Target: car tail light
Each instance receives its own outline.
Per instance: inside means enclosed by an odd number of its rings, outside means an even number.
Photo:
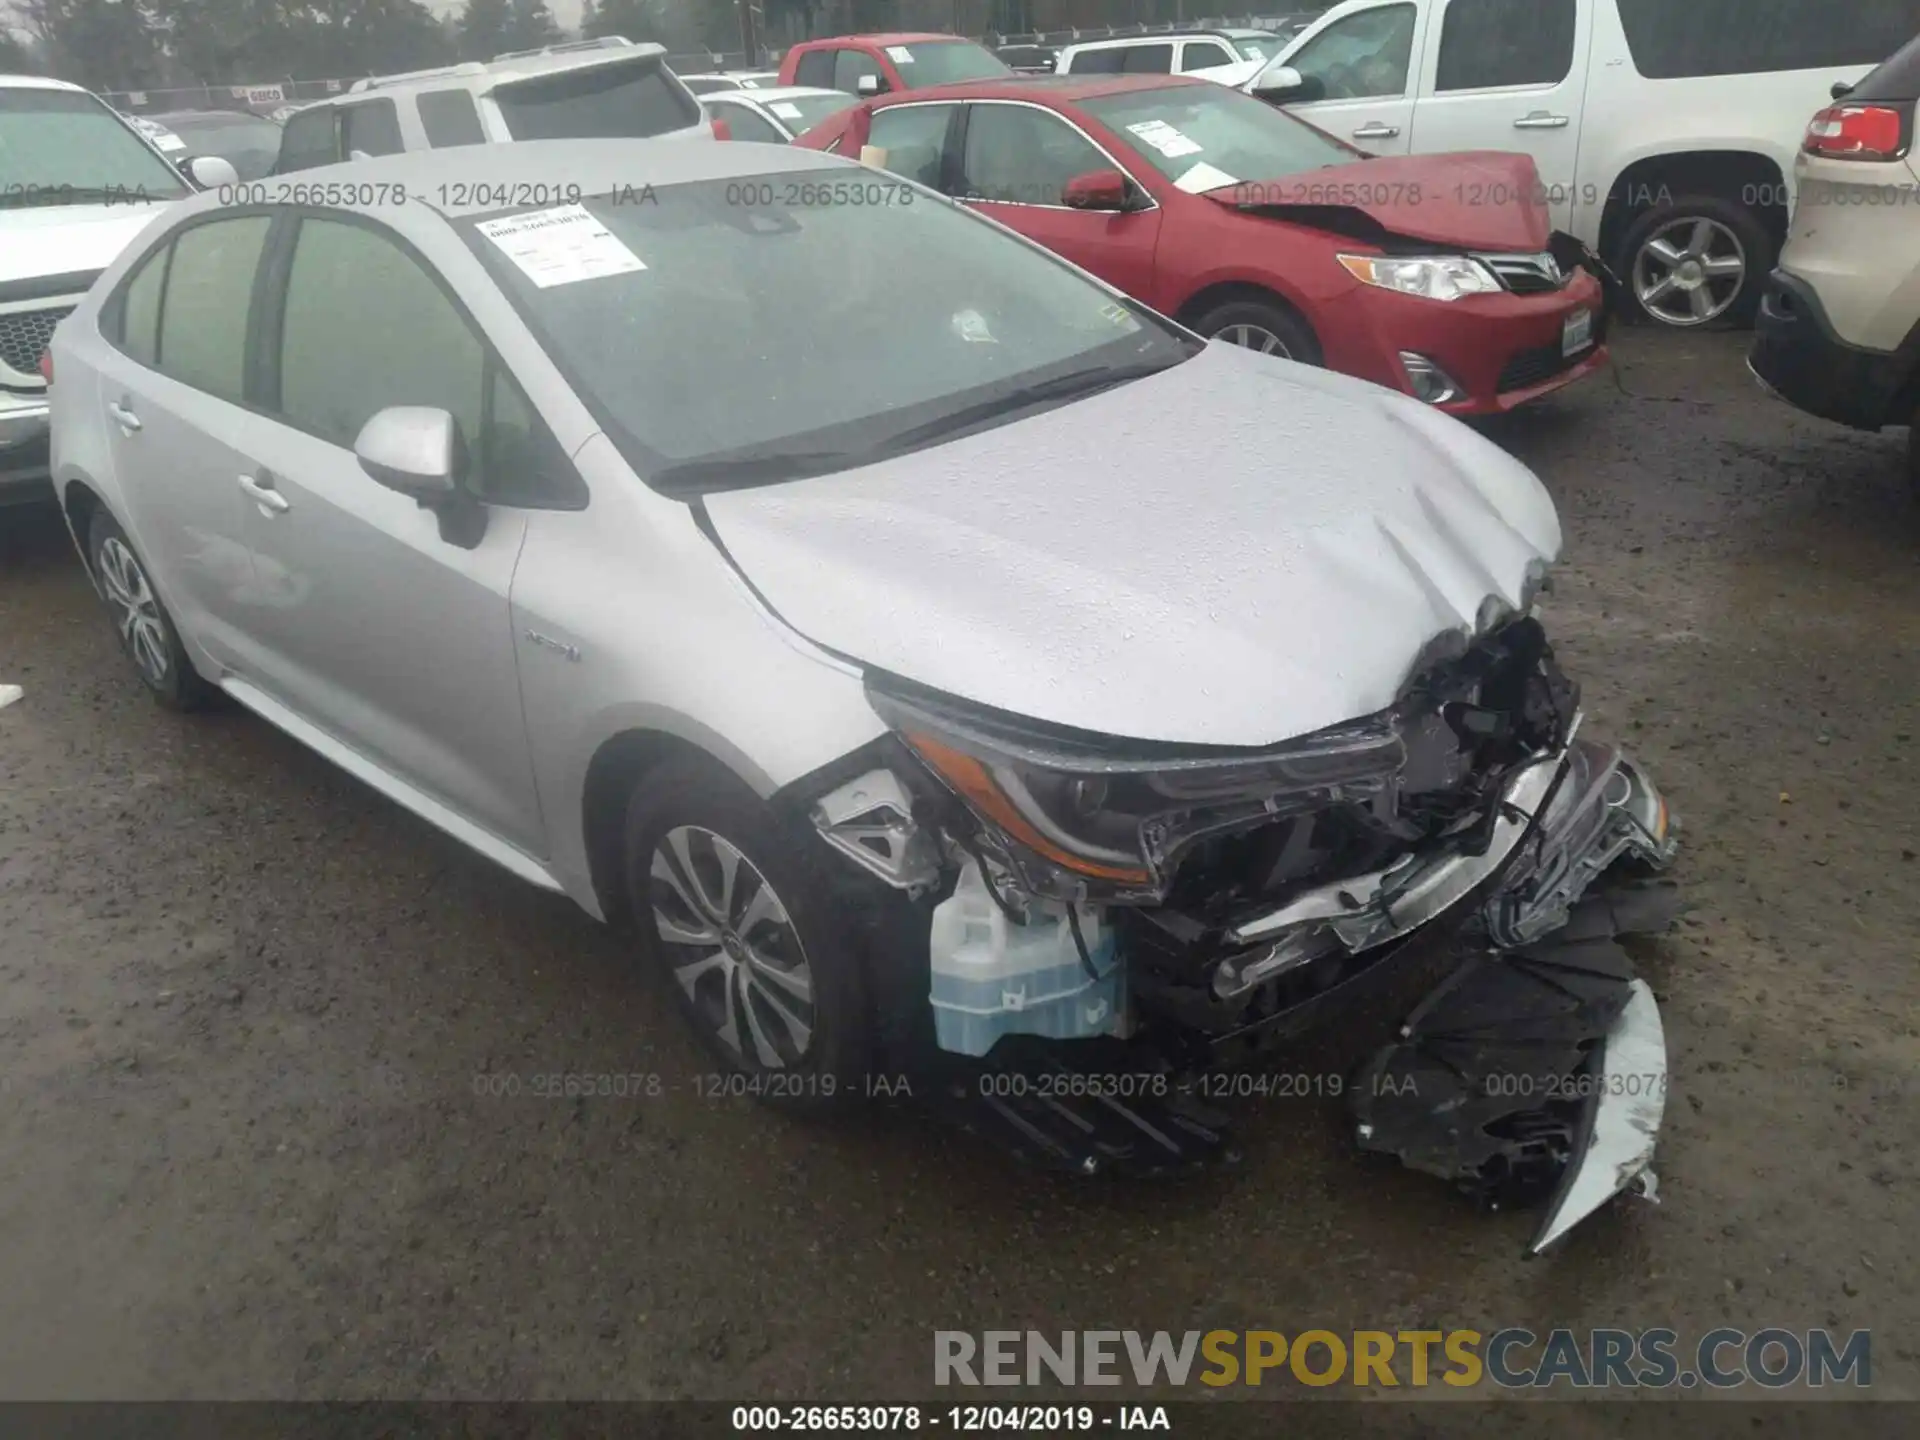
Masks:
[[[714,118],[711,122],[714,139],[721,141],[730,141],[732,137],[729,122],[720,118]]]
[[[1864,104],[1841,104],[1819,111],[1809,124],[1803,146],[1806,153],[1827,158],[1869,161],[1887,161],[1901,158],[1908,149],[1907,112],[1892,106]]]
[[[38,368],[46,383],[50,388],[53,382],[53,362],[50,350],[43,352],[39,359]]]

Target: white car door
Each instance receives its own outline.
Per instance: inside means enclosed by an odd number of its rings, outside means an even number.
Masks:
[[[1570,229],[1576,202],[1576,171],[1593,23],[1593,0],[1442,0],[1432,9],[1435,38],[1426,45],[1413,121],[1412,148],[1417,154],[1480,149],[1525,152],[1535,159],[1555,228]],[[1485,203],[1504,203],[1504,197],[1490,196]]]
[[[1427,7],[1412,0],[1375,0],[1366,4],[1341,6],[1301,35],[1270,67],[1286,66],[1298,71],[1307,86],[1304,96],[1287,107],[1310,123],[1378,155],[1409,154],[1413,127],[1415,83],[1425,30]]]

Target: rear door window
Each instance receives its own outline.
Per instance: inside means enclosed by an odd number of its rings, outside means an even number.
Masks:
[[[1125,47],[1109,47],[1101,49],[1080,51],[1071,58],[1068,74],[1120,74],[1125,67],[1127,51]]]
[[[1490,88],[1559,84],[1571,73],[1576,35],[1576,0],[1452,0],[1445,12],[1434,88],[1441,92]]]
[[[498,86],[492,92],[510,135],[517,140],[580,138],[636,138],[657,135],[698,125],[702,118],[697,103],[655,59],[601,64]]]
[[[417,97],[416,104],[422,128],[431,148],[447,148],[484,143],[485,136],[472,94],[463,88],[423,92]]]
[[[391,99],[381,99],[341,107],[341,149],[349,159],[358,153],[373,157],[400,153],[405,149],[395,105]]]
[[[1171,43],[1128,46],[1123,52],[1125,58],[1124,73],[1135,74],[1141,73],[1164,74],[1171,73],[1173,66],[1173,47]]]
[[[881,109],[873,116],[867,144],[884,151],[883,169],[933,188],[942,189],[942,160],[950,126],[958,106],[950,104],[908,104]]]
[[[337,162],[341,158],[336,139],[337,109],[329,104],[295,113],[286,121],[274,173],[283,174]]]
[[[207,222],[181,231],[174,240],[160,317],[157,366],[164,374],[195,389],[234,403],[242,403],[245,390],[246,341],[251,294],[270,220],[265,214]]]
[[[161,301],[171,246],[166,246],[147,258],[126,285],[121,297],[119,346],[124,353],[141,365],[151,368],[157,363]]]
[[[729,128],[733,140],[741,142],[785,143],[788,137],[762,116],[747,106],[733,102],[708,102],[708,108],[713,118],[724,121]]]
[[[1646,78],[1683,78],[1879,64],[1920,32],[1920,0],[1684,0],[1618,0],[1619,12],[1635,68]]]

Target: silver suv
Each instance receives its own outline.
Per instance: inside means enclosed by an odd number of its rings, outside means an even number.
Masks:
[[[287,118],[274,174],[287,174],[357,158],[510,141],[573,138],[712,138],[711,125],[691,92],[667,66],[660,44],[624,44],[575,50],[560,48],[358,81],[346,95],[302,107]]]
[[[1617,857],[1662,864],[1674,848],[1664,801],[1620,752],[1575,734],[1579,700],[1529,609],[1561,541],[1554,505],[1527,469],[1449,417],[1369,383],[1203,341],[1020,237],[898,177],[802,147],[567,141],[362,162],[308,205],[185,205],[110,271],[54,339],[54,460],[67,518],[142,684],[174,707],[223,691],[512,873],[632,927],[634,947],[744,1093],[803,1107],[875,1095],[876,1074],[980,1101],[979,1125],[1072,1169],[1173,1166],[1220,1134],[1185,1111],[1169,1076],[1282,1046],[1362,993],[1393,993],[1469,934],[1476,966],[1374,1060],[1394,1113],[1363,1115],[1357,1133],[1455,1181],[1550,1191],[1574,1160],[1541,1245],[1645,1171],[1666,1065],[1657,1006],[1611,937],[1660,909],[1601,876]],[[1580,1103],[1532,1118],[1550,1082],[1452,1094],[1428,1052],[1469,1023],[1484,1063],[1533,1075],[1592,1072]],[[1107,1088],[991,1088],[981,1068],[1023,1063],[1135,1074]],[[1295,444],[1248,446],[1280,414]],[[572,197],[501,205],[541,184]]]

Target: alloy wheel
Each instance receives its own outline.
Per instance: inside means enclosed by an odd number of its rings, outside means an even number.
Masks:
[[[98,558],[100,579],[110,605],[116,611],[115,622],[123,643],[147,681],[156,688],[165,685],[170,665],[169,642],[156,599],[140,565],[128,547],[116,537],[108,537],[100,547]]]
[[[650,866],[653,919],[670,968],[696,1014],[728,1050],[754,1069],[775,1070],[794,1066],[805,1058],[815,1027],[812,975],[800,936],[778,894],[754,863],[722,836],[696,825],[670,829],[655,846]]]
[[[1672,326],[1689,327],[1704,324],[1725,314],[1739,297],[1747,277],[1747,257],[1739,238],[1723,223],[1704,217],[1681,217],[1649,235],[1634,258],[1632,276],[1633,290],[1642,308],[1655,319]]]
[[[1289,348],[1279,335],[1259,325],[1246,323],[1234,323],[1217,330],[1213,337],[1264,354],[1273,355],[1283,358],[1292,358]]]

